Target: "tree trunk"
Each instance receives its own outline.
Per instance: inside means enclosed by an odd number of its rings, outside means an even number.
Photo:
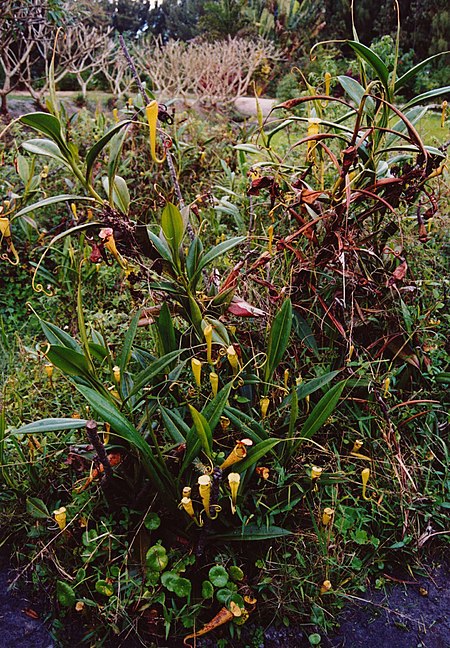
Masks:
[[[8,106],[7,101],[7,93],[3,93],[2,92],[1,97],[0,114],[8,116],[9,114]]]

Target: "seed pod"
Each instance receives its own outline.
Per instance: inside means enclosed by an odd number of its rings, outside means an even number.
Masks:
[[[270,225],[268,228],[267,233],[268,231],[268,246],[267,248],[270,255],[272,254],[273,238],[274,230],[273,225]]]

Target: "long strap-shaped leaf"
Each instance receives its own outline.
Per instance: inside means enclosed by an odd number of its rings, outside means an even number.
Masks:
[[[267,384],[272,375],[282,358],[286,350],[288,343],[292,325],[292,304],[290,299],[286,299],[281,308],[274,319],[269,336],[267,352],[267,358],[265,366],[264,379]],[[268,392],[268,384],[265,391]]]
[[[144,467],[154,485],[157,489],[160,495],[167,494],[167,488],[173,491],[170,476],[165,465],[161,465],[153,453],[149,445],[136,429],[121,413],[116,407],[91,388],[80,385],[76,385],[78,389],[101,418],[110,424],[113,432],[118,436],[126,441],[139,452]]]
[[[201,413],[208,423],[211,435],[217,425],[224,410],[229,397],[232,386],[232,381],[221,389],[213,400],[210,401],[203,409]],[[186,439],[186,454],[180,472],[180,477],[200,451],[201,443],[198,434],[198,428],[193,424]],[[210,436],[210,445],[212,445],[212,436]]]
[[[337,405],[345,385],[345,381],[341,381],[332,387],[320,400],[313,409],[304,424],[301,431],[301,439],[297,444],[305,439],[310,439],[328,419]]]

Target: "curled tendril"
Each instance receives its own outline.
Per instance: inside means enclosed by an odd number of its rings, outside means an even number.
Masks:
[[[12,242],[12,240],[8,240],[8,251],[12,252],[14,259],[14,260],[11,259],[7,253],[2,255],[1,256],[2,259],[7,261],[10,265],[15,266],[19,265],[19,256]]]
[[[213,520],[217,518],[222,509],[222,507],[221,506],[217,504],[214,504],[210,506],[210,519]],[[211,513],[211,511],[212,510],[215,512]]]
[[[208,456],[207,459],[209,461],[209,465],[206,464],[201,461],[197,458],[193,460],[193,462],[195,469],[199,471],[202,475],[210,475],[212,474],[214,469],[214,465],[212,461]]]
[[[244,386],[245,382],[242,377],[235,379],[232,384],[232,389],[236,390]]]

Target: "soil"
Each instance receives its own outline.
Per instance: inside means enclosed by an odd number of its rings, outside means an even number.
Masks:
[[[8,589],[14,575],[9,568],[5,559],[0,557],[0,648],[54,648],[54,644],[48,632],[40,619],[32,603],[22,595]]]
[[[450,564],[445,562],[429,571],[428,578],[418,580],[413,584],[395,584],[384,592],[372,590],[358,600],[354,599],[341,616],[339,632],[328,641],[329,648],[380,648],[393,646],[397,648],[450,648],[450,591],[449,587],[450,573]]]
[[[392,581],[387,583],[382,591],[371,588],[362,597],[349,596],[345,610],[337,617],[338,630],[327,636],[321,633],[320,648],[411,648],[450,648],[450,589],[448,585],[450,577],[450,565],[447,560],[428,570],[424,578],[405,578],[403,583]],[[42,621],[34,611],[36,606],[23,596],[7,589],[13,575],[0,557],[0,648],[56,648]],[[313,628],[294,626],[288,628],[271,626],[263,630],[250,624],[243,627],[241,640],[228,644],[237,648],[310,648],[311,644],[307,636],[318,631]],[[197,639],[197,648],[216,648],[219,634]],[[169,644],[161,644],[161,648],[174,648]],[[227,636],[226,629],[221,635]]]
[[[250,625],[244,629],[240,641],[232,644],[236,648],[312,648],[308,636],[316,633],[321,635],[320,648],[413,648],[450,648],[450,590],[448,586],[450,578],[450,563],[444,562],[428,570],[426,577],[414,579],[410,575],[401,580],[407,581],[402,583],[391,581],[386,584],[383,591],[372,588],[360,597],[350,596],[343,612],[335,619],[339,628],[327,636],[313,628],[303,628],[296,626],[276,628],[272,626],[264,630],[264,639],[258,642],[258,629]],[[197,641],[197,648],[215,648],[218,640],[209,637]]]

